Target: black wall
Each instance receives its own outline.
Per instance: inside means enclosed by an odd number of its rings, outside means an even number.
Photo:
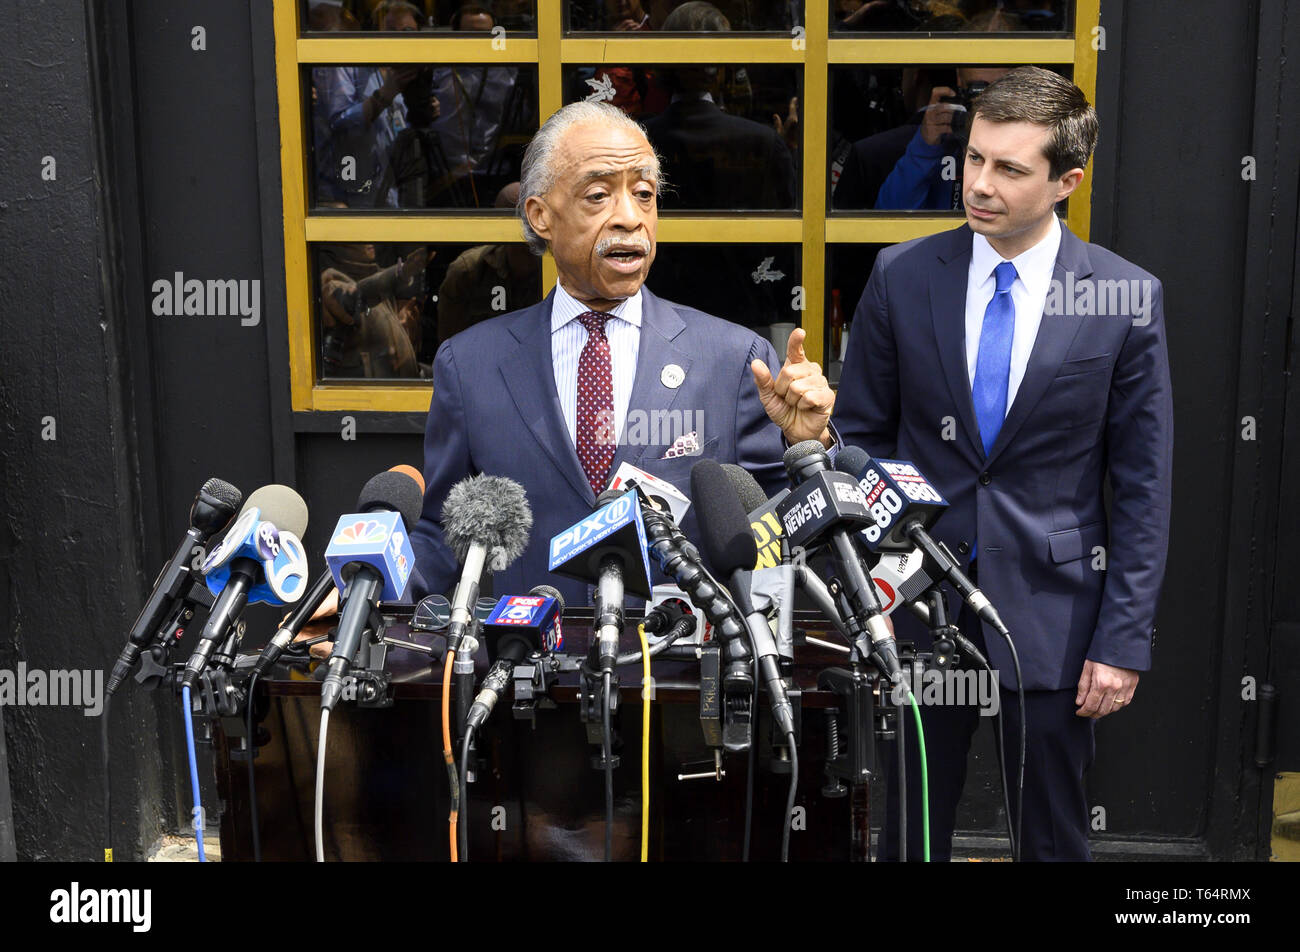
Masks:
[[[0,350],[5,515],[0,524],[4,632],[0,637],[0,666],[87,667],[107,664],[160,562],[179,538],[193,493],[208,475],[220,475],[246,490],[277,480],[299,487],[314,514],[305,539],[313,554],[367,476],[396,462],[420,463],[420,418],[357,413],[358,439],[342,441],[339,415],[289,412],[278,140],[270,3],[151,0],[123,3],[60,1],[36,10],[4,4],[0,88],[23,91],[0,99],[8,145],[0,154],[0,230],[7,256],[0,273],[6,346]],[[1101,724],[1088,798],[1107,815],[1099,853],[1247,858],[1265,854],[1273,770],[1300,764],[1300,731],[1282,722],[1277,763],[1256,766],[1257,703],[1242,698],[1242,678],[1278,684],[1285,704],[1300,688],[1300,565],[1282,543],[1300,522],[1300,423],[1293,380],[1298,131],[1300,81],[1281,51],[1300,48],[1300,2],[1211,3],[1103,1],[1097,103],[1103,125],[1094,178],[1092,239],[1154,272],[1163,282],[1176,407],[1174,526],[1152,673],[1143,676],[1134,708]],[[4,711],[18,856],[94,857],[100,846],[95,723],[73,710]],[[113,716],[115,799],[121,849],[139,851],[188,812],[188,791],[177,789],[174,706],[130,692]],[[153,317],[150,284],[177,271],[196,277],[261,279],[263,323],[248,329],[235,317]],[[998,835],[1000,806],[986,746],[977,758],[962,826],[973,834]],[[58,181],[40,181],[40,159],[58,157]],[[58,440],[39,439],[45,415],[57,417]],[[195,25],[206,28],[207,51],[189,48]],[[1242,439],[1242,417],[1256,418],[1256,439]],[[1255,181],[1241,178],[1244,156],[1256,158]]]
[[[108,67],[93,42],[92,18],[81,3],[40,5],[6,3],[0,13],[5,45],[0,61],[0,124],[7,140],[0,152],[0,281],[5,343],[0,349],[0,403],[3,413],[0,537],[0,667],[13,671],[21,661],[34,669],[102,669],[115,653],[140,604],[145,580],[143,551],[149,544],[141,514],[153,506],[140,483],[139,422],[133,416],[131,365],[124,363],[129,316],[120,295],[128,278],[121,253],[121,216],[115,208],[117,173],[104,130]],[[24,859],[100,858],[104,842],[98,721],[71,707],[11,707],[3,715],[17,856]],[[124,857],[138,856],[163,827],[157,716],[152,699],[129,695],[111,714],[115,782],[114,839]],[[54,157],[54,181],[41,179],[44,156]]]

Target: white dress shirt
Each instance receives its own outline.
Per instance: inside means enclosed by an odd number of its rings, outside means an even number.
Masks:
[[[575,318],[591,309],[575,299],[557,281],[551,317],[551,345],[555,380],[561,407],[570,438],[576,447],[577,403],[577,383],[579,359],[588,337],[587,330]],[[636,373],[642,312],[642,295],[639,288],[637,293],[621,302],[609,312],[613,316],[605,324],[605,335],[610,347],[615,431],[621,439]]]
[[[1040,324],[1061,240],[1061,225],[1059,220],[1042,240],[1011,260],[1018,273],[1010,291],[1015,313],[1006,407],[1009,412],[1026,370]],[[984,315],[996,289],[995,268],[1004,260],[983,235],[975,233],[973,240],[965,303],[965,345],[969,384],[973,387]]]

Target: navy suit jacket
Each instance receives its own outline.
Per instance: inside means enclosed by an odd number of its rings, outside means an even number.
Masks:
[[[973,232],[963,227],[882,250],[855,314],[834,417],[842,438],[875,456],[912,460],[951,504],[933,530],[964,561],[978,535],[978,582],[1010,630],[1020,657],[1026,690],[1076,687],[1085,659],[1136,670],[1149,670],[1156,604],[1167,558],[1172,456],[1172,399],[1160,284],[1153,276],[1105,249],[1081,241],[1064,226],[1053,279],[1060,282],[1063,305],[1045,310],[1021,385],[989,455],[984,453],[973,406],[965,356],[965,299]],[[1120,309],[1116,281],[1139,282],[1150,308],[1137,316],[1095,313]],[[985,643],[1004,687],[1016,684],[1010,656],[1003,640],[985,626]],[[929,643],[923,627],[904,611],[894,616],[899,637]],[[1113,497],[1108,527],[1102,492],[1108,473]],[[1089,315],[1079,289],[1090,283],[1097,294]]]
[[[434,363],[434,393],[426,427],[424,472],[426,487],[422,516],[411,537],[417,563],[412,582],[413,597],[453,591],[461,570],[444,539],[440,518],[448,489],[468,475],[484,473],[512,478],[524,487],[534,520],[528,546],[522,557],[493,579],[496,594],[520,594],[541,583],[556,586],[570,605],[589,605],[587,585],[548,573],[549,540],[591,512],[596,498],[579,462],[560,408],[553,368],[550,325],[553,292],[539,304],[484,321],[442,343]],[[624,460],[664,479],[689,496],[691,467],[703,456],[744,465],[770,493],[785,484],[783,435],[764,412],[750,369],[752,359],[763,359],[776,374],[781,366],[772,344],[744,327],[657,297],[644,288],[637,368],[627,413],[666,411],[698,433],[701,454],[666,460],[662,457],[683,427],[658,426],[659,442],[618,446],[610,476]],[[662,381],[662,369],[674,363],[686,373],[679,387],[671,388]],[[693,508],[684,519],[683,530],[698,542]],[[662,581],[651,561],[653,581]],[[653,424],[644,435],[655,436]]]

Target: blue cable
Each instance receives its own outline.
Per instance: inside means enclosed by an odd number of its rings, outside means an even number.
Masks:
[[[195,748],[191,702],[191,689],[185,684],[182,688],[182,696],[187,752],[194,810],[194,826],[199,862],[206,862],[203,835],[202,809]]]

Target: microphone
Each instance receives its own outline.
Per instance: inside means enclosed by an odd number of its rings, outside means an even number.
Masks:
[[[859,483],[847,474],[833,470],[822,443],[808,439],[786,450],[784,461],[795,488],[776,509],[792,548],[827,541],[843,588],[842,595],[847,607],[846,618],[855,644],[862,655],[870,657],[892,682],[900,670],[896,644],[885,623],[880,604],[854,544],[852,530],[876,524]]]
[[[485,621],[484,628],[490,657],[495,658],[468,713],[465,726],[468,731],[476,731],[488,717],[509,683],[515,666],[532,653],[553,651],[556,646],[558,621],[565,607],[561,593],[551,586],[540,585],[533,588],[528,596],[503,596]]]
[[[533,520],[523,486],[508,478],[480,474],[463,479],[451,488],[444,503],[442,518],[445,538],[463,569],[452,600],[452,613],[446,636],[448,650],[455,650],[463,638],[470,621],[484,568],[492,572],[503,571],[524,552]]]
[[[286,649],[297,637],[331,593],[337,590],[333,573],[327,572],[320,575],[309,591],[290,614],[285,617],[276,633],[264,648],[252,670],[252,675],[260,678],[276,663]],[[424,481],[420,472],[413,467],[403,464],[391,468],[388,472],[405,474],[415,481],[423,494]],[[408,521],[406,528],[409,533],[412,526]]]
[[[723,468],[732,482],[742,503],[749,512],[749,518],[759,552],[756,571],[768,570],[781,564],[781,551],[784,532],[775,510],[790,493],[790,489],[783,489],[769,500],[753,476],[741,467],[734,464],[723,464]],[[837,630],[852,640],[826,585],[802,562],[786,566],[792,571],[794,583],[802,589]]]
[[[894,460],[874,460],[862,449],[850,446],[843,449],[837,456],[837,469],[855,475],[876,516],[876,524],[862,534],[870,548],[885,550],[921,550],[929,567],[941,578],[947,580],[976,614],[1004,637],[1010,634],[990,601],[962,570],[957,560],[943,544],[934,540],[928,532],[948,504],[913,463]]]
[[[308,523],[307,505],[293,488],[272,483],[257,490],[249,497],[234,524],[202,566],[207,587],[216,597],[194,652],[187,661],[182,678],[182,685],[194,688],[214,649],[226,639],[246,604],[260,602],[281,606],[298,601],[307,589],[308,561],[300,538]]]
[[[380,600],[399,601],[405,592],[415,559],[409,540],[409,528],[419,520],[423,494],[418,482],[405,472],[389,471],[373,476],[364,486],[357,501],[358,512],[341,516],[324,555],[335,585],[343,595],[342,611],[321,692],[322,708],[332,710],[342,695],[345,678],[375,608]]]
[[[608,489],[600,494],[591,515],[553,537],[550,544],[549,571],[596,585],[595,626],[598,639],[593,647],[602,673],[613,673],[618,654],[618,643],[624,624],[623,598],[629,593],[646,599],[652,598],[646,536],[638,491],[634,489],[623,491]]]
[[[732,596],[741,611],[753,642],[760,675],[766,684],[773,714],[782,734],[793,737],[795,731],[792,710],[780,672],[777,647],[768,622],[766,610],[755,602],[751,592],[753,571],[757,560],[757,552],[748,517],[730,478],[716,460],[704,459],[694,465],[691,474],[691,494],[697,513],[705,556],[715,571],[730,580]]]
[[[127,642],[114,665],[108,681],[107,694],[112,695],[135,667],[143,650],[156,638],[163,623],[175,610],[178,600],[194,581],[192,561],[195,550],[204,548],[209,540],[226,527],[239,509],[242,498],[240,489],[213,476],[205,482],[196,496],[190,510],[189,527],[171,559],[165,564],[156,578],[153,590],[129,632]]]

